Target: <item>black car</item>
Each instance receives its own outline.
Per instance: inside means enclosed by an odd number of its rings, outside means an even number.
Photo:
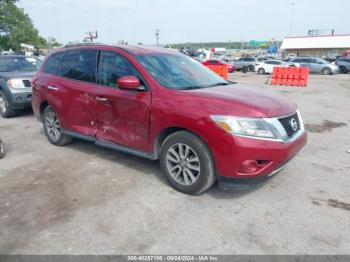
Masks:
[[[26,108],[31,106],[32,89],[31,84],[31,79],[32,77],[38,69],[41,63],[41,60],[35,57],[17,56],[0,56],[0,115],[5,118],[11,117],[15,115],[18,110]]]
[[[345,73],[345,74],[349,72],[350,72],[350,56],[346,57],[338,57],[335,63],[336,64],[339,66],[340,70],[341,73]]]

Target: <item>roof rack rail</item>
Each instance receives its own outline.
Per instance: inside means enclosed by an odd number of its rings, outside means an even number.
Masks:
[[[99,43],[93,42],[94,43],[88,42],[86,43],[76,43],[68,44],[64,46],[65,48],[70,47],[76,47],[90,45],[103,45],[103,43]]]

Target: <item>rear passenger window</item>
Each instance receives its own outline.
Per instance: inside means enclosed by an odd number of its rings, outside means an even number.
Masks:
[[[69,78],[82,81],[89,82],[96,82],[96,76],[97,50],[87,49],[82,49],[78,50],[67,50],[62,60],[61,65],[60,75]]]
[[[63,52],[58,52],[60,53],[55,53],[49,56],[44,65],[43,69],[45,73],[54,75],[58,75],[59,73],[59,67],[60,61],[63,55]]]
[[[126,76],[132,75],[138,77],[140,80],[140,76],[134,67],[130,63],[126,58],[114,52],[105,51],[101,51],[100,55],[99,70],[99,84],[107,86],[115,87],[119,78]]]

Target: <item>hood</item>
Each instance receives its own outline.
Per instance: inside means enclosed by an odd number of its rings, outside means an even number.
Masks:
[[[191,102],[192,106],[200,107],[210,114],[232,115],[236,116],[255,117],[272,117],[286,115],[295,112],[297,107],[292,101],[285,97],[274,92],[262,88],[247,86],[248,85],[232,84],[234,85],[221,86],[187,91],[183,91],[191,95]],[[197,96],[194,101],[193,96]]]
[[[22,72],[18,71],[15,71],[11,72],[0,72],[0,78],[2,78],[6,80],[13,78],[28,78],[30,79],[35,75],[36,71]]]

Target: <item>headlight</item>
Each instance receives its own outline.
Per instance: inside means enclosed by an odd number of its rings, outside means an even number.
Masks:
[[[19,89],[23,88],[27,88],[26,87],[23,82],[22,79],[9,79],[7,82],[8,86],[11,88]]]
[[[219,116],[215,115],[210,117],[217,125],[225,130],[230,133],[244,136],[248,136],[275,140],[282,139],[283,134],[280,133],[278,123],[275,123],[275,119],[251,118],[240,117],[224,116]]]

